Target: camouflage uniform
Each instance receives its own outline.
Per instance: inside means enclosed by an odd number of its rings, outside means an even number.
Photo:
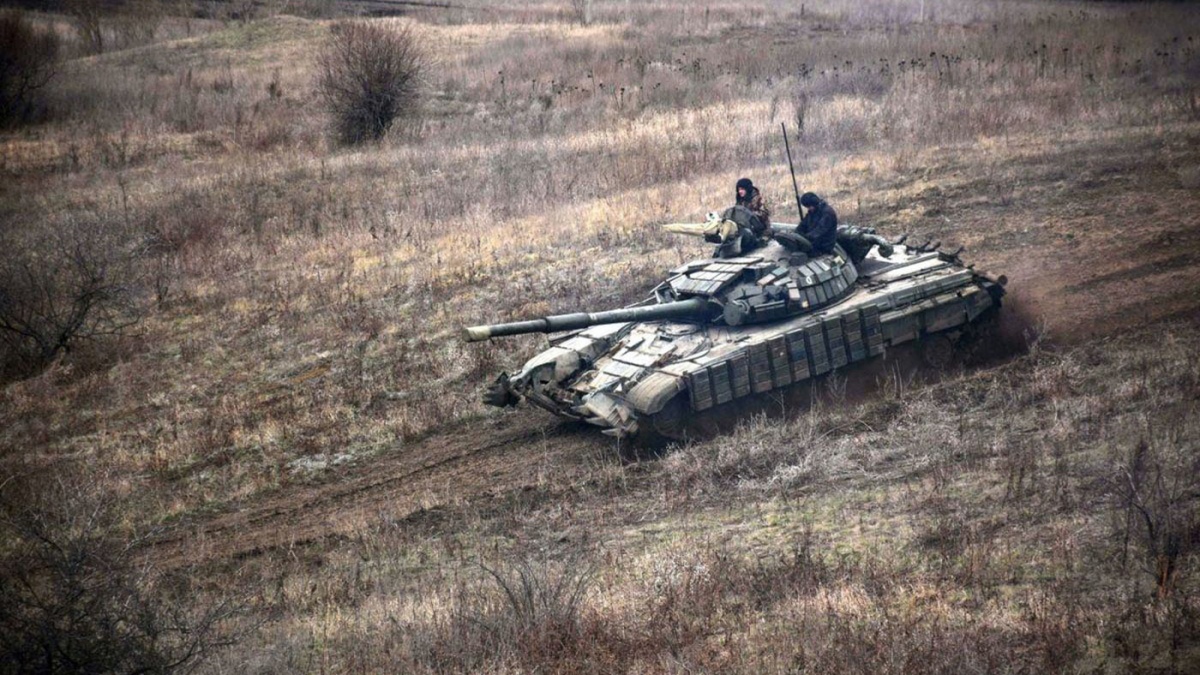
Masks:
[[[755,188],[751,197],[745,205],[750,211],[756,215],[763,224],[764,230],[770,226],[770,209],[759,191]]]
[[[737,182],[735,190],[736,204],[746,208],[757,217],[758,223],[752,224],[751,228],[756,236],[761,237],[770,227],[770,210],[761,193],[748,178],[742,178]],[[737,194],[736,188],[745,189],[745,198]]]

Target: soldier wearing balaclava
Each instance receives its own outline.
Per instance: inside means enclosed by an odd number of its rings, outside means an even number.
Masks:
[[[750,210],[761,222],[761,230],[754,233],[760,236],[770,226],[770,210],[760,192],[749,178],[741,178],[736,182],[735,187],[736,204]]]

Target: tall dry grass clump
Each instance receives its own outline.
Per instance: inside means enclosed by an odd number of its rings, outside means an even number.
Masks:
[[[335,134],[340,142],[351,145],[378,140],[386,134],[397,120],[413,116],[419,109],[419,93],[427,62],[418,34],[407,26],[392,28],[360,22],[336,24],[318,60],[317,90],[332,118]]]

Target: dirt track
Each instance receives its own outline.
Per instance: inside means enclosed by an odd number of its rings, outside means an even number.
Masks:
[[[947,212],[961,214],[961,226],[945,235],[951,245],[954,235],[972,240],[983,268],[1008,274],[1013,307],[1047,332],[1051,340],[1063,345],[1168,319],[1196,319],[1200,309],[1200,193],[1182,186],[1170,167],[1144,161],[1152,147],[1100,148],[1055,152],[1012,167],[1013,180],[1023,177],[1023,185],[1000,213],[989,206],[959,206],[976,195],[980,187],[954,177],[954,166],[948,167],[943,198]],[[464,425],[396,449],[364,465],[330,472],[321,484],[287,486],[277,493],[180,526],[154,546],[151,555],[167,565],[209,563],[266,553],[345,534],[381,519],[402,521],[434,509],[480,504],[541,485],[564,491],[603,458],[615,455],[615,441],[583,426],[561,423],[538,411],[523,410]],[[1038,173],[1058,172],[1067,160],[1073,162],[1075,177],[1048,188]],[[1192,148],[1183,160],[1200,164],[1200,151]]]
[[[402,521],[427,509],[494,497],[538,481],[537,462],[530,463],[530,456],[539,457],[556,470],[552,480],[569,482],[572,469],[583,469],[590,450],[602,453],[613,445],[612,440],[579,425],[562,423],[534,411],[520,410],[483,424],[483,428],[458,428],[408,446],[369,463],[331,474],[321,484],[292,486],[252,504],[241,504],[208,520],[182,526],[156,544],[156,557],[170,565],[243,556],[309,543],[327,536],[345,533],[381,517]]]

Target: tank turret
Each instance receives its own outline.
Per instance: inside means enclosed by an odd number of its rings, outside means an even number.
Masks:
[[[771,321],[808,312],[837,301],[852,290],[858,274],[847,254],[838,247],[833,254],[810,259],[770,239],[749,254],[732,258],[717,258],[695,261],[673,270],[670,277],[655,289],[646,304],[614,310],[556,315],[500,324],[486,324],[464,328],[462,334],[464,341],[475,342],[498,337],[534,333],[557,333],[608,324],[675,320],[735,326]]]

